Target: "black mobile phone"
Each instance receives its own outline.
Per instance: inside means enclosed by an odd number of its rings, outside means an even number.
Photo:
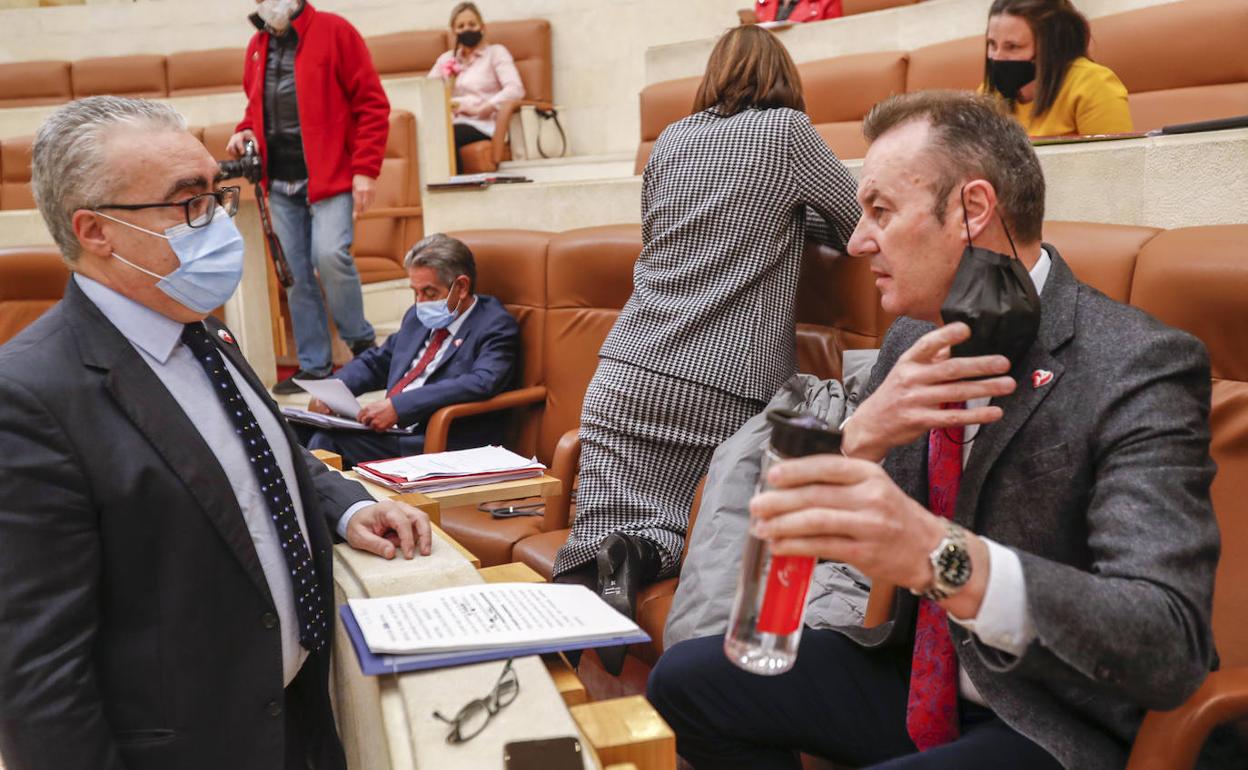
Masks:
[[[583,749],[578,739],[574,737],[560,737],[545,739],[511,742],[504,745],[504,760],[506,770],[584,770]]]

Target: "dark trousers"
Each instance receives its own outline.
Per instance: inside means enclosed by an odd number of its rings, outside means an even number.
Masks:
[[[453,126],[454,136],[456,168],[456,173],[462,173],[462,162],[459,156],[458,150],[465,145],[480,141],[490,141],[492,138],[473,126],[465,124],[455,123]]]
[[[398,457],[402,455],[398,435],[365,431],[335,430],[319,430],[300,425],[295,432],[301,443],[309,449],[320,449],[334,452],[342,456],[344,469],[349,469],[362,462]]]
[[[877,770],[961,769],[1061,770],[1061,765],[1044,750],[1006,725],[988,710],[962,700],[960,739],[944,746],[918,753],[905,728],[909,673],[909,651],[866,650],[835,631],[806,629],[794,669],[777,677],[760,676],[740,670],[723,655],[723,636],[689,640],[666,651],[650,675],[648,698],[676,733],[678,753],[698,769],[800,770],[799,751],[840,763]]]

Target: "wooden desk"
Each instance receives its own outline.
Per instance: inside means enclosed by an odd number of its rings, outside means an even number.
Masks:
[[[568,709],[604,766],[631,763],[639,770],[676,770],[675,734],[643,696],[632,696],[572,706]]]
[[[507,500],[512,500],[533,497],[548,497],[560,494],[562,490],[561,480],[547,475],[539,477],[481,485],[437,492],[424,493],[425,497],[445,507],[453,507]]]

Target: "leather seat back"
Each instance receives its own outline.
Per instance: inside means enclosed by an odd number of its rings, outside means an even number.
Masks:
[[[843,15],[847,16],[904,6],[916,3],[921,0],[842,0]]]
[[[70,273],[56,247],[0,248],[0,344],[5,343],[62,298]]]
[[[556,234],[551,238],[547,258],[548,311],[544,347],[546,383],[549,391],[540,433],[538,457],[546,461],[552,456],[555,445],[563,434],[579,425],[584,393],[597,367],[599,349],[632,292],[632,271],[641,250],[640,228],[636,225],[614,225],[573,230]]]
[[[415,118],[409,111],[393,110],[390,117],[390,129],[373,207],[375,214],[385,210],[395,210],[394,216],[364,217],[357,219],[352,252],[363,283],[368,283],[407,278],[401,263],[407,251],[423,234],[415,142]]]
[[[0,64],[0,108],[57,104],[73,99],[70,73],[70,63],[66,61],[27,61]]]
[[[1092,223],[1049,221],[1044,223],[1043,240],[1054,245],[1077,277],[1118,302],[1128,303],[1138,254],[1142,248],[1161,231],[1155,228]]]
[[[71,65],[71,82],[74,99],[95,95],[114,95],[141,98],[160,98],[168,95],[168,87],[165,55],[131,55],[129,56],[100,57],[77,60]]]
[[[858,54],[808,62],[799,65],[807,111],[811,121],[837,155],[843,158],[860,158],[866,153],[866,143],[861,133],[861,121],[873,105],[891,95],[905,91],[908,56],[903,51]]]
[[[33,137],[19,137],[21,138],[5,139],[0,145],[0,210],[29,209],[36,208],[31,188],[31,169]]]
[[[691,114],[695,95],[703,77],[695,76],[647,85],[640,93],[641,141],[635,161],[635,174],[642,174],[655,142],[666,126]]]
[[[950,89],[973,90],[979,86],[983,80],[985,53],[984,35],[976,35],[927,46],[910,51],[906,88],[908,92],[932,89]]]
[[[1097,61],[1112,69],[1127,87],[1135,130],[1144,131],[1170,124],[1248,114],[1248,4],[1211,0],[1187,0],[1101,17],[1091,21],[1093,44],[1091,53]]]
[[[437,58],[451,47],[450,35],[446,30],[428,30],[406,31],[368,37],[366,41],[376,70],[383,77],[422,76],[428,73]]]
[[[525,99],[548,102],[553,101],[552,74],[553,62],[551,42],[551,27],[549,21],[542,19],[486,22],[486,42],[504,45],[512,56],[525,88]]]
[[[1221,532],[1222,551],[1215,584],[1214,627],[1216,644],[1224,668],[1248,666],[1248,591],[1248,512],[1243,501],[1248,500],[1248,355],[1248,319],[1243,298],[1248,297],[1248,224],[1183,228],[1159,233],[1145,245],[1138,256],[1130,302],[1166,323],[1192,333],[1205,343],[1212,363],[1212,455],[1219,468],[1211,490]]]
[[[169,96],[183,96],[212,93],[235,92],[239,90],[243,79],[246,51],[242,48],[222,48],[207,50],[178,52],[169,55],[166,62]]]

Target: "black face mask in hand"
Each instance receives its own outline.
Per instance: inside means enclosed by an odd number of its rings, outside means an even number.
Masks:
[[[946,324],[961,321],[971,328],[971,336],[967,341],[952,347],[953,356],[966,357],[999,354],[1008,358],[1013,367],[1035,342],[1040,322],[1040,300],[1033,283],[1017,254],[1003,219],[1002,223],[1015,257],[972,246],[963,196],[964,219],[967,229],[968,241],[950,289],[941,309],[941,317]]]

